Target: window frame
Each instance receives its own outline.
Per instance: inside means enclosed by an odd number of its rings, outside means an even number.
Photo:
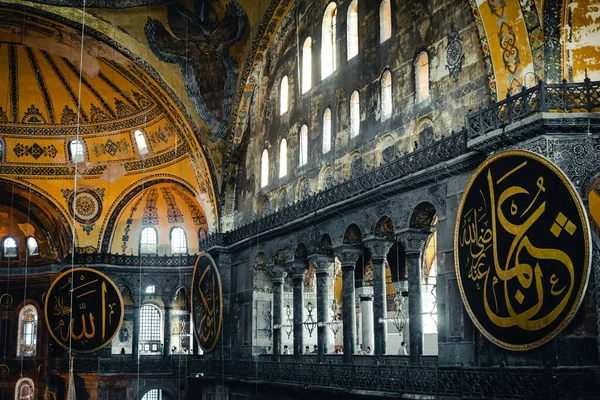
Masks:
[[[321,80],[322,80],[333,74],[337,69],[337,6],[336,2],[330,2],[327,6],[323,15],[322,25],[321,46]]]
[[[184,228],[177,226],[170,229],[170,236],[171,254],[174,255],[187,255],[189,250],[187,236]],[[183,239],[185,246],[184,251],[179,251],[175,252],[174,250],[173,239],[174,232],[178,232],[181,231],[183,235]]]
[[[416,54],[413,63],[414,78],[415,92],[415,103],[418,104],[423,102],[427,100],[431,97],[430,72],[430,57],[428,52],[424,49],[419,49]],[[420,60],[424,57],[426,57],[427,62],[426,66],[420,66]],[[422,71],[426,73],[426,79],[422,79],[421,75]],[[422,82],[426,84],[426,88],[424,90],[421,86]]]
[[[287,75],[286,75],[281,79],[280,86],[280,116],[283,115],[288,112],[289,108],[289,79]]]
[[[159,243],[158,234],[158,230],[153,226],[144,226],[141,231],[140,233],[139,246],[139,254],[142,255],[148,255],[157,254],[158,250],[158,241]],[[144,232],[150,230],[154,231],[154,237],[156,241],[157,242],[153,244],[151,243],[145,243],[143,242],[144,236]],[[152,245],[156,246],[156,249],[152,251],[143,251],[143,246],[152,246]]]
[[[385,68],[382,72],[380,79],[380,89],[381,121],[385,121],[391,118],[393,114],[393,83],[392,74],[389,68]],[[388,85],[384,86],[386,80],[385,76],[389,77]],[[390,107],[384,107],[387,103]]]
[[[349,126],[350,134],[350,138],[354,138],[360,136],[360,94],[358,90],[354,90],[351,95],[350,100],[350,108],[349,106],[350,114],[350,122]],[[355,95],[357,100],[355,103]]]
[[[149,155],[150,151],[144,132],[140,129],[135,129],[133,132],[133,136],[136,149],[140,157],[145,157]],[[138,141],[138,137],[142,139],[143,141],[143,147],[143,151],[139,139]]]
[[[261,156],[260,179],[260,188],[262,189],[267,187],[269,183],[269,158],[268,149],[264,148]]]
[[[86,155],[84,143],[82,139],[73,139],[68,142],[69,161],[74,164],[86,162]],[[75,149],[72,148],[75,147]]]
[[[328,154],[332,149],[332,112],[330,107],[327,107],[323,113],[323,117],[322,124],[323,122],[322,137],[323,142],[322,145],[322,154]],[[328,115],[328,119],[326,118]],[[328,127],[328,129],[325,128]]]
[[[27,256],[30,257],[39,257],[40,255],[39,247],[39,243],[35,237],[31,236],[27,236],[26,239],[26,246]],[[35,243],[35,250],[36,252],[31,251],[30,246],[30,242],[32,239]]]
[[[308,93],[312,87],[312,39],[309,35],[303,42],[302,51],[302,94]]]
[[[359,53],[359,19],[358,0],[352,0],[348,6],[347,15],[347,28],[346,32],[347,54],[347,60],[349,61],[355,58]]]
[[[13,236],[9,235],[7,235],[2,238],[1,244],[2,246],[2,258],[5,259],[18,259],[19,257],[19,248],[18,244],[16,240]],[[14,247],[15,254],[13,255],[7,255],[6,252],[7,247],[6,241],[11,240],[13,241],[15,246]]]
[[[392,23],[391,0],[383,0],[380,2],[379,15],[380,32],[379,39],[379,43],[382,44],[391,39],[393,31]]]
[[[37,356],[37,346],[38,342],[37,340],[40,317],[37,308],[31,304],[27,304],[19,311],[18,318],[17,354],[17,357],[21,357],[25,358]],[[30,309],[34,314],[34,321],[24,321],[24,315]],[[30,354],[23,354],[26,350],[27,346],[30,346],[32,350]],[[27,325],[32,326],[31,333],[28,334],[25,330]],[[26,335],[30,336],[30,341],[26,340],[25,334]]]
[[[307,124],[303,124],[300,130],[299,135],[299,143],[298,147],[299,151],[299,161],[298,166],[301,167],[308,164],[308,128]]]
[[[286,174],[288,173],[287,168],[287,142],[286,138],[282,138],[280,142],[279,151],[279,178],[283,178],[288,175]]]
[[[30,378],[26,377],[21,377],[17,382],[15,386],[15,400],[33,400],[36,398],[35,393],[35,385],[34,381]],[[21,392],[24,386],[29,386],[30,393],[27,397],[23,397]]]
[[[159,307],[152,303],[145,303],[140,307],[139,312],[140,329],[138,335],[138,342],[141,348],[139,352],[140,355],[155,355],[160,354],[160,346],[163,342],[164,316]],[[146,313],[142,312],[147,309],[153,309],[152,313],[157,312],[154,315],[150,315],[150,312]],[[144,323],[148,321],[148,325]],[[158,326],[154,325],[158,322]],[[145,346],[146,343],[150,346]],[[144,319],[150,319],[147,321]]]

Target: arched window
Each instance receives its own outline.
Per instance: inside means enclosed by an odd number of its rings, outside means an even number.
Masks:
[[[280,90],[280,115],[282,115],[288,111],[288,77],[284,76],[281,81]]]
[[[287,175],[287,142],[285,138],[283,138],[280,143],[279,173],[279,177],[281,178]]]
[[[322,150],[323,154],[328,153],[331,149],[331,131],[332,127],[331,116],[331,111],[328,107],[323,114],[323,138],[322,136],[323,143]]]
[[[350,103],[350,137],[355,137],[359,135],[360,131],[360,110],[359,93],[358,91],[354,91],[351,96]]]
[[[162,390],[160,389],[152,389],[146,393],[143,397],[142,400],[161,400],[163,399],[162,394]]]
[[[37,240],[33,237],[28,237],[27,240],[26,244],[27,246],[28,256],[39,256],[39,248]]]
[[[176,227],[171,230],[171,252],[173,255],[178,254],[187,254],[187,242],[185,232],[183,228],[180,227]]]
[[[34,400],[35,390],[33,380],[29,378],[22,378],[16,383],[15,396],[15,400]]]
[[[18,357],[35,357],[37,353],[36,349],[37,341],[37,332],[38,314],[36,308],[32,305],[26,305],[19,313],[18,341],[17,354]]]
[[[269,163],[268,150],[264,149],[262,154],[261,161],[261,188],[267,187],[268,183],[268,175]]]
[[[347,14],[347,59],[350,60],[358,54],[359,48],[358,25],[358,2],[359,1],[355,0],[350,3]]]
[[[84,149],[83,142],[80,140],[74,139],[76,140],[71,140],[69,143],[69,150],[70,158],[72,163],[77,163],[82,162],[85,160],[84,153]]]
[[[415,60],[414,66],[415,70],[415,87],[416,103],[421,102],[425,100],[429,97],[429,70],[428,55],[426,51],[421,51],[417,56]]]
[[[154,285],[151,285],[147,286],[144,292],[146,294],[155,294],[156,292],[156,286]]]
[[[299,165],[300,167],[307,164],[308,158],[308,130],[307,125],[303,125],[300,132],[299,139]]]
[[[3,239],[2,247],[3,249],[3,257],[6,258],[15,258],[18,256],[17,251],[17,245],[16,241],[13,237],[9,236],[8,236]]]
[[[305,41],[303,47],[303,51],[302,55],[303,59],[302,64],[302,93],[305,93],[309,91],[311,87],[311,66],[312,62],[311,58],[312,48],[312,41],[309,36]]]
[[[383,121],[389,119],[392,115],[392,81],[391,72],[387,69],[383,71],[380,82],[381,89],[381,120]]]
[[[380,18],[380,44],[391,38],[392,30],[391,5],[390,0],[382,0],[380,4],[379,16]]]
[[[157,233],[155,229],[151,227],[147,227],[142,230],[141,234],[140,243],[140,254],[153,254],[157,252]]]
[[[322,36],[321,59],[321,80],[332,74],[336,69],[336,28],[337,8],[336,3],[332,2],[327,6],[324,14],[322,26]]]
[[[140,156],[144,156],[148,154],[149,151],[147,145],[145,137],[142,131],[137,129],[134,133],[134,137],[138,152]]]
[[[145,305],[140,308],[140,331],[139,342],[141,347],[141,351],[145,353],[160,353],[161,329],[161,316],[158,308],[152,305]]]

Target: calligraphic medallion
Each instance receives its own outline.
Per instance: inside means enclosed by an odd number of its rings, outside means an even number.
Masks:
[[[511,350],[523,351],[538,347],[554,338],[573,318],[584,296],[590,272],[591,254],[590,227],[580,197],[570,181],[558,167],[540,155],[523,150],[511,150],[498,153],[486,160],[476,169],[466,187],[459,206],[455,230],[454,247],[456,273],[463,302],[474,324],[491,341],[501,347]]]
[[[122,297],[117,287],[112,280],[102,273],[90,268],[80,267],[67,270],[59,275],[52,283],[44,299],[44,313],[48,330],[55,341],[66,349],[71,348],[73,352],[87,353],[94,352],[108,345],[119,331],[123,320],[124,308]]]
[[[193,313],[192,314],[195,335],[201,348],[205,352],[211,352],[215,347],[219,341],[222,325],[222,290],[219,272],[214,261],[210,255],[206,253],[201,253],[198,258],[196,263],[192,280],[191,301]]]

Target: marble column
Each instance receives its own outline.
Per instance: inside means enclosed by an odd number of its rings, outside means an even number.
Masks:
[[[411,229],[400,233],[398,237],[404,248],[406,259],[408,275],[409,324],[409,356],[411,362],[420,362],[420,357],[423,353],[423,334],[422,311],[422,273],[420,260],[426,240],[430,233],[425,233],[421,231]]]
[[[356,263],[363,250],[352,245],[341,245],[334,250],[341,263],[342,273],[342,302],[343,342],[344,360],[351,363],[352,355],[356,353],[356,318],[355,295],[355,269]]]
[[[369,346],[372,350],[374,347],[374,327],[373,304],[373,286],[366,286],[355,289],[360,301],[360,305],[362,325],[362,341],[363,349],[366,350]]]
[[[270,274],[273,286],[273,354],[277,355],[281,354],[282,348],[282,332],[283,300],[283,287],[284,279],[287,275],[284,266],[275,264],[270,270]]]
[[[171,353],[171,327],[172,311],[172,307],[173,306],[169,305],[164,308],[164,329],[163,352],[163,356],[166,357]],[[178,348],[178,352],[182,350]]]
[[[317,343],[319,360],[323,360],[323,355],[327,353],[328,339],[329,305],[329,297],[330,281],[329,276],[331,272],[334,257],[320,254],[308,257],[310,262],[315,268],[317,281]]]
[[[304,285],[305,273],[308,267],[307,261],[295,260],[292,264],[293,300],[293,350],[294,356],[299,356],[303,354],[304,349],[303,345],[304,315]]]
[[[133,306],[133,321],[132,344],[132,354],[134,359],[137,359],[139,354],[139,348],[140,326],[140,306]]]
[[[374,337],[375,345],[374,354],[379,357],[387,353],[387,311],[386,280],[385,263],[389,250],[393,244],[393,242],[384,238],[377,237],[373,237],[364,241],[366,247],[370,250],[373,267],[373,275],[374,279],[373,288],[373,311]]]

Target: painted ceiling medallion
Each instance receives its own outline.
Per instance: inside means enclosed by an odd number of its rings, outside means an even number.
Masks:
[[[94,222],[98,220],[102,212],[102,200],[104,193],[104,189],[91,190],[87,189],[79,190],[76,192],[70,189],[63,189],[63,196],[68,204],[70,214],[74,217],[76,221],[82,224],[82,228],[89,234],[93,227]]]
[[[448,36],[448,42],[446,52],[446,67],[449,71],[451,77],[457,80],[459,74],[462,70],[462,61],[464,57],[462,45],[462,38],[459,33],[458,29],[453,25]]]

